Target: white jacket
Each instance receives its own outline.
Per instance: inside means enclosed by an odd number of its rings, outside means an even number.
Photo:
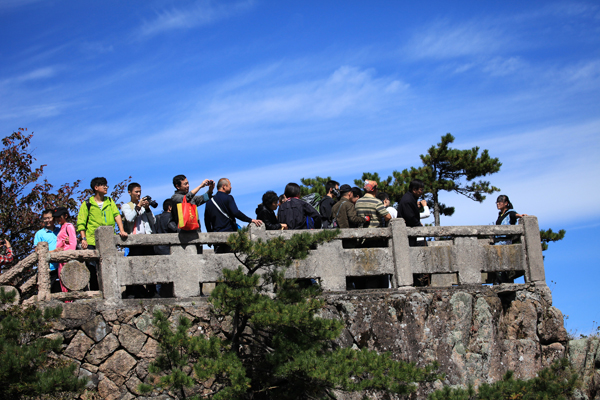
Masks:
[[[135,209],[135,205],[131,202],[122,205],[121,210],[123,218],[123,225],[125,230],[128,234],[132,234],[135,227],[136,233],[141,233],[150,234],[154,232],[156,219],[151,210],[146,211],[145,207],[138,210]]]

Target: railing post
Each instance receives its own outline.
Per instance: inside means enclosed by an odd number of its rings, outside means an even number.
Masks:
[[[121,303],[121,291],[119,283],[117,266],[118,262],[118,253],[114,241],[114,227],[103,226],[98,228],[95,232],[96,249],[98,250],[100,258],[97,270],[100,290],[102,290],[104,299],[110,302],[117,303]]]
[[[392,249],[394,261],[395,271],[394,283],[395,287],[404,287],[413,285],[413,278],[412,269],[410,263],[410,250],[406,226],[404,219],[401,218],[391,219],[390,223],[392,234]]]
[[[49,259],[48,242],[39,242],[36,247],[36,252],[38,256],[38,301],[47,301],[51,299],[51,284],[50,280]]]
[[[259,227],[260,226],[257,226],[252,223],[248,224],[249,230],[250,240],[255,240],[259,238],[266,240],[266,227],[264,223]]]
[[[545,274],[542,251],[541,244],[541,239],[537,217],[533,216],[525,216],[522,218],[524,233],[524,238],[527,262],[527,267],[525,277],[527,282],[541,282],[545,283]]]
[[[454,237],[454,244],[458,274],[458,280],[459,284],[481,284],[482,257],[481,250],[477,237]]]

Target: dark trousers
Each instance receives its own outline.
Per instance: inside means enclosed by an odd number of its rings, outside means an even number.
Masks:
[[[50,273],[51,293],[58,293],[62,292],[58,275],[58,269],[54,270],[51,270]]]
[[[99,289],[99,282],[97,272],[97,265],[98,261],[94,260],[92,261],[88,261],[87,260],[86,265],[90,273],[89,290],[94,291],[98,291]],[[87,249],[90,250],[94,250],[96,249],[95,245],[88,245]]]

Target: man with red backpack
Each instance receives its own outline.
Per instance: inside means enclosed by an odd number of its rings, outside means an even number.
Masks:
[[[183,175],[178,175],[173,178],[173,184],[176,189],[171,198],[172,202],[172,210],[171,212],[173,221],[178,222],[178,212],[177,205],[183,202],[184,196],[189,204],[199,206],[209,201],[212,197],[215,184],[214,180],[206,179],[197,187],[190,191],[190,185],[188,179]],[[202,195],[197,195],[198,191],[202,188],[207,186],[209,187],[208,191]],[[197,231],[201,231],[199,227]]]

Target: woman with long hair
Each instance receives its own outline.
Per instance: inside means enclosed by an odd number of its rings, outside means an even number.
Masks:
[[[500,195],[497,199],[496,204],[499,211],[498,217],[496,221],[496,225],[516,225],[519,219],[528,214],[518,214],[513,208],[513,206],[509,199],[507,195]],[[504,243],[496,242],[499,244],[511,244],[512,240],[508,240]]]

